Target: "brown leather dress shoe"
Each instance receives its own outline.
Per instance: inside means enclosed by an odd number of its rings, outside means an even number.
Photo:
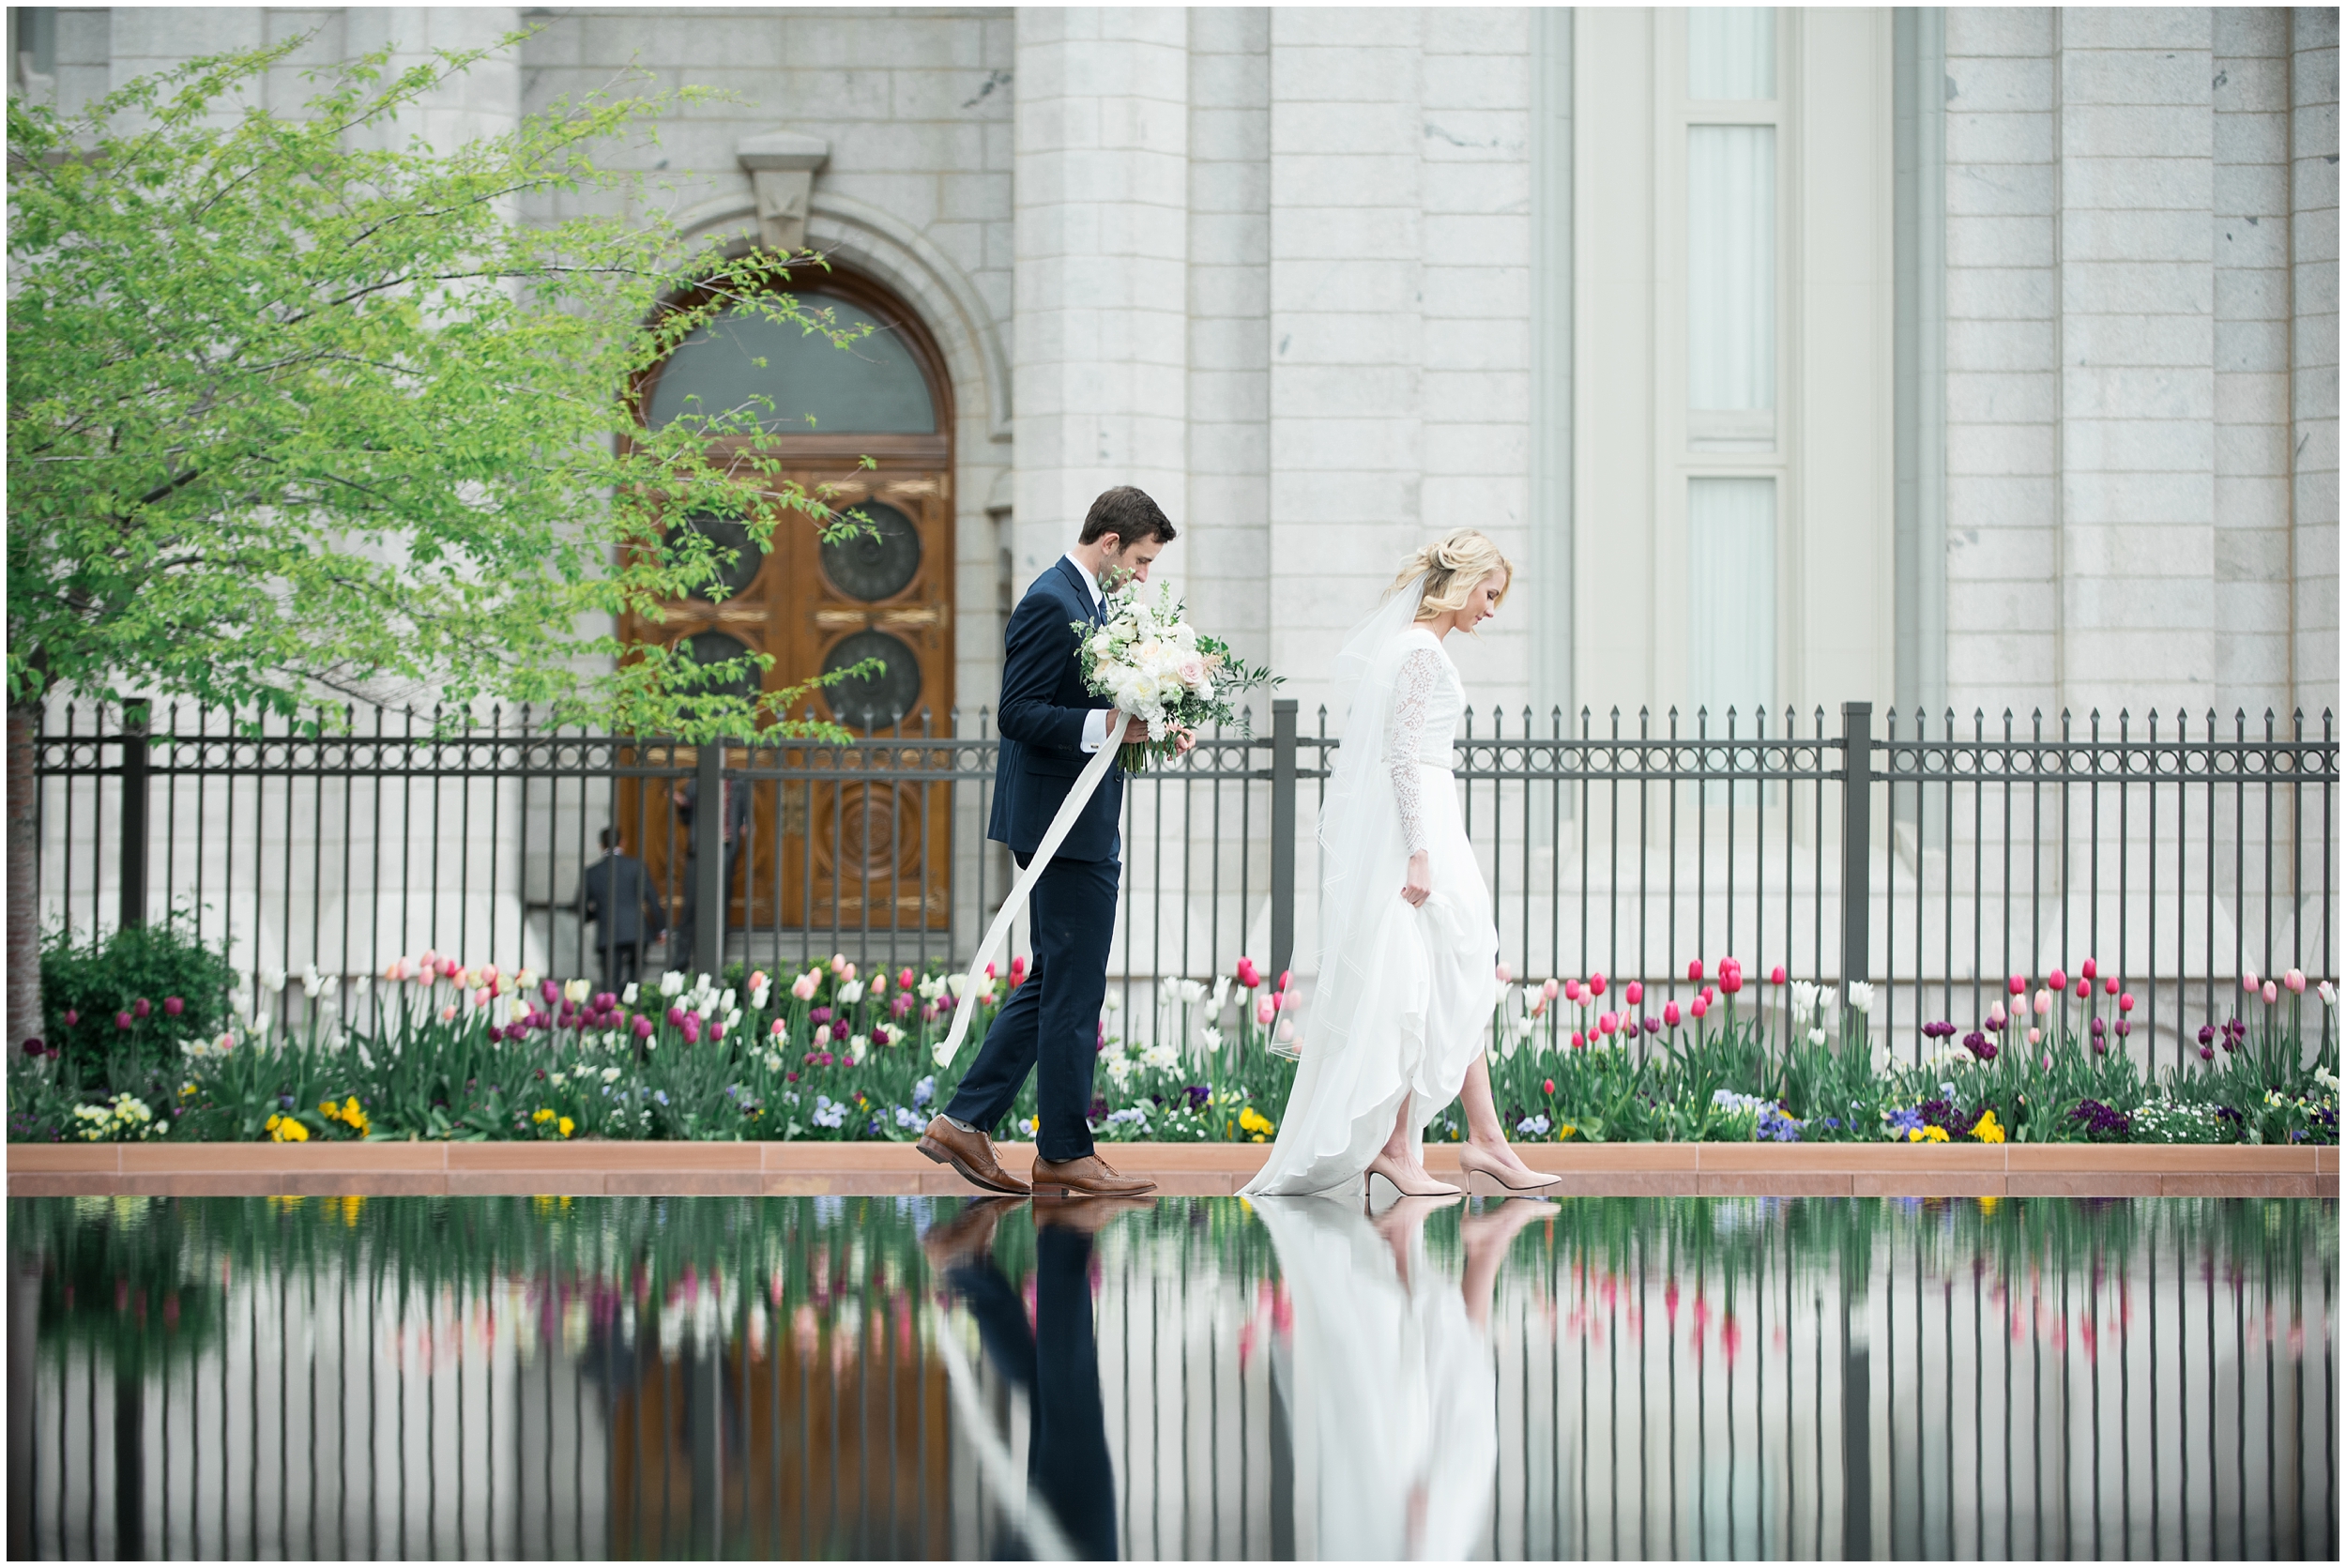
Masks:
[[[1063,1196],[1135,1197],[1155,1191],[1154,1181],[1122,1176],[1095,1153],[1066,1162],[1050,1162],[1037,1155],[1032,1167],[1032,1184],[1037,1195]]]
[[[951,1165],[966,1180],[986,1191],[1018,1196],[1029,1195],[1028,1186],[1000,1167],[989,1138],[980,1132],[963,1130],[940,1114],[933,1119],[915,1147],[933,1162]]]

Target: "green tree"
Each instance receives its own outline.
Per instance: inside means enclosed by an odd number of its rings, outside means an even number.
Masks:
[[[857,526],[747,447],[710,438],[755,432],[766,409],[713,410],[650,430],[631,395],[640,377],[701,322],[724,310],[755,311],[845,343],[853,335],[775,288],[785,257],[693,252],[632,181],[597,164],[594,148],[651,135],[670,99],[603,94],[559,101],[506,134],[440,152],[402,137],[400,117],[489,53],[448,53],[398,72],[379,53],[313,73],[314,96],[295,114],[251,107],[261,78],[303,41],[198,61],[112,92],[75,116],[9,99],[8,529],[10,1046],[38,1028],[30,738],[39,701],[57,688],[105,700],[175,694],[247,713],[285,715],[397,684],[461,708],[489,699],[539,705],[555,718],[697,738],[776,727],[807,685],[743,699],[723,689],[767,656],[709,664],[584,630],[691,593],[713,598],[727,554],[690,529],[663,539],[663,513],[742,519],[762,550],[778,518],[795,512],[830,533]],[[620,215],[524,225],[512,214],[526,196],[616,191]]]

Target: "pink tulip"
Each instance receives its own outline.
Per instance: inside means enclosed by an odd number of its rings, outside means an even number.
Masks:
[[[1701,994],[1701,998],[1707,1005],[1715,1005],[1717,993],[1714,986],[1706,984]]]
[[[2080,978],[2077,984],[2075,994],[2080,1000],[2088,997],[2091,992],[2091,982]]]
[[[1690,983],[1699,983],[1703,978],[1703,966],[1699,958],[1689,962],[1687,968],[1687,978]]]
[[[1665,1004],[1663,1012],[1663,1019],[1666,1026],[1673,1028],[1679,1026],[1681,1019],[1681,1011],[1675,1000]]]
[[[2008,994],[2017,997],[2024,995],[2028,985],[2024,976],[2014,974],[2008,978]]]
[[[2005,1021],[2006,1016],[2001,1002],[1992,1003],[1988,1015],[1990,1022],[2000,1026]]]
[[[632,1031],[638,1040],[647,1039],[652,1033],[654,1027],[650,1015],[639,1013],[634,1019]]]
[[[2282,982],[2293,994],[2302,995],[2307,986],[2307,978],[2302,970],[2293,967],[2286,971]]]
[[[476,990],[472,996],[473,1005],[477,1008],[484,1008],[489,1005],[492,994],[488,987],[484,986]]]
[[[1721,960],[1718,986],[1726,994],[1731,996],[1740,992],[1744,982],[1744,973],[1740,963],[1730,958]]]
[[[1786,983],[1787,972],[1783,966],[1776,966],[1772,967],[1769,973],[1770,983],[1780,986]]]
[[[815,972],[811,971],[795,979],[791,988],[792,995],[800,1000],[811,1000],[816,993],[820,982]]]
[[[418,964],[420,968],[427,970],[436,969],[439,955],[436,950],[426,948],[418,960]]]
[[[1692,1017],[1699,1020],[1705,1016],[1710,1005],[1707,987],[1706,993],[1694,998],[1690,1004],[1689,1010]]]
[[[1495,973],[1497,981],[1502,985],[1510,983],[1513,978],[1513,973],[1510,966],[1502,962],[1496,966]]]
[[[1555,1086],[1552,1079],[1543,1080],[1543,1093],[1552,1096],[1555,1092]]]
[[[1617,1026],[1616,1014],[1609,1012],[1600,1013],[1597,1022],[1597,1028],[1600,1034],[1608,1036],[1615,1032]]]
[[[814,1037],[814,1044],[819,1048],[829,1046],[832,1038],[832,1032],[829,1025],[821,1025],[816,1028]]]
[[[440,1017],[444,1023],[453,1021],[457,1013],[457,1006],[451,1003],[441,1010]]]
[[[1592,997],[1602,997],[1607,989],[1607,977],[1600,971],[1592,973],[1588,982],[1588,989]]]
[[[1247,989],[1257,989],[1261,983],[1260,972],[1251,958],[1242,956],[1237,963],[1236,977],[1240,985]]]
[[[697,1043],[700,1038],[701,1028],[699,1016],[695,1012],[684,1014],[681,1029],[686,1043]]]
[[[2260,987],[2259,978],[2252,968],[2244,972],[2242,984],[2245,992],[2257,992]]]
[[[2048,977],[2049,988],[2055,992],[2066,991],[2068,977],[2063,968],[2057,967],[2052,969]]]
[[[1585,1048],[1587,1042],[1587,1037],[1580,1031],[1574,1031],[1570,1037],[1570,1043],[1573,1049],[1580,1049]]]
[[[1583,988],[1578,979],[1567,979],[1562,982],[1561,993],[1568,1001],[1579,1001]]]
[[[459,972],[460,967],[454,958],[443,956],[438,967],[438,972],[443,980],[453,979]]]
[[[1558,997],[1560,989],[1559,982],[1554,979],[1549,979],[1544,982],[1541,988],[1543,1000],[1551,1002]]]
[[[2277,1003],[2278,997],[2278,987],[2273,981],[2266,981],[2262,987],[2262,997],[2268,1006]]]
[[[2044,989],[2038,989],[2034,999],[2034,1012],[2040,1016],[2048,1015],[2051,1010],[2052,999],[2050,992]]]
[[[2103,985],[2105,995],[2110,995],[2113,996],[2119,994],[2119,982],[2115,976],[2105,978]]]
[[[2080,965],[2079,972],[2082,977],[2089,981],[2095,980],[2097,976],[2097,965],[2095,960],[2089,956]]]
[[[497,966],[491,964],[483,967],[481,972],[486,982],[494,985],[499,977],[500,971]]]
[[[2029,1041],[2031,1044],[2037,1044],[2042,1043],[2042,1029],[2033,1027],[2029,1029]],[[2049,1056],[2047,1059],[2047,1066],[2049,1067]]]
[[[673,1005],[667,1010],[666,1019],[671,1027],[681,1028],[685,1014],[683,1009],[677,1005]]]
[[[1642,1003],[1644,989],[1640,982],[1633,980],[1625,984],[1622,991],[1623,999],[1633,1010]]]
[[[2044,1071],[2050,1072],[2052,1065],[2052,1058],[2049,1053],[2046,1053],[2041,1059],[2041,1066]]]
[[[1277,1011],[1273,999],[1267,996],[1258,1001],[1257,1008],[1257,1019],[1259,1026],[1267,1028],[1272,1024]]]
[[[2122,993],[2119,997],[2118,1005],[2122,1012],[2130,1012],[2136,1004],[2136,999],[2131,993]]]

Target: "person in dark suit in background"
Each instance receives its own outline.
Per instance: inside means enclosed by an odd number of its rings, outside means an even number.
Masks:
[[[640,860],[618,851],[619,834],[614,827],[601,830],[600,842],[604,857],[585,869],[581,882],[581,919],[596,923],[595,951],[601,958],[603,988],[615,991],[639,980],[643,948],[665,931],[665,917],[652,893],[646,869]]]
[[[704,833],[693,831],[689,842],[683,878],[683,904],[667,967],[687,972],[703,960],[697,951],[696,929],[699,904],[698,861],[704,847]],[[750,801],[748,787],[727,775],[721,783],[719,885],[729,901],[737,850],[746,841]],[[694,825],[697,801],[697,778],[678,782],[672,796],[679,824],[690,830]],[[705,964],[712,973],[722,967],[722,940],[713,944]]]
[[[1097,1039],[1120,878],[1119,824],[1122,774],[1113,766],[1032,890],[1029,906],[1034,966],[996,1018],[952,1103],[932,1119],[918,1146],[930,1160],[948,1164],[985,1190],[1023,1195],[1032,1190],[1073,1195],[1133,1195],[1152,1190],[1152,1183],[1120,1176],[1095,1153],[1089,1121]],[[1006,844],[1024,869],[1089,758],[1101,746],[1147,740],[1147,725],[1135,718],[1111,736],[1112,704],[1087,690],[1078,662],[1078,626],[1104,623],[1104,588],[1148,578],[1150,564],[1176,532],[1155,503],[1136,488],[1122,485],[1100,495],[1089,511],[1077,545],[1034,580],[1006,629],[996,792],[988,837]],[[1038,1072],[1039,1118],[1032,1187],[1001,1169],[989,1141],[1030,1072]]]

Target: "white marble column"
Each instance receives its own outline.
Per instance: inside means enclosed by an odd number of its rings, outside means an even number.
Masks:
[[[1014,437],[1017,464],[1013,547],[1014,596],[1073,541],[1090,502],[1104,488],[1127,482],[1148,490],[1179,528],[1187,521],[1188,23],[1178,8],[1028,8],[1018,11],[1014,129]],[[1181,544],[1176,542],[1165,575],[1178,580]]]

